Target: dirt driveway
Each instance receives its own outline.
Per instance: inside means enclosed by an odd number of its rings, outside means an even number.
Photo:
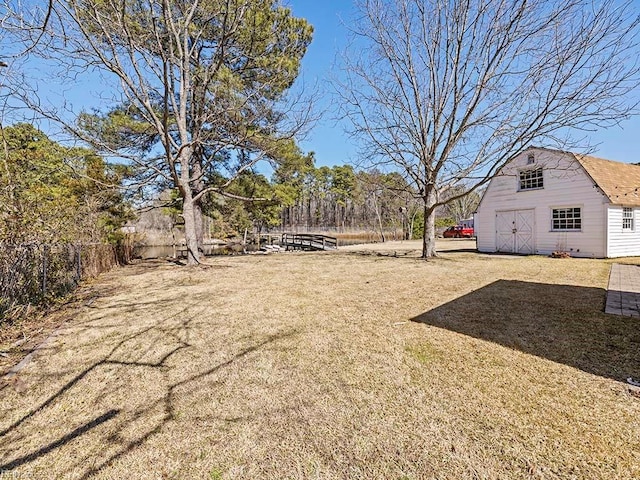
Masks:
[[[640,479],[640,400],[630,393],[623,381],[626,376],[640,377],[640,321],[602,314],[609,263],[604,261],[529,257],[502,258],[470,253],[464,240],[444,244],[440,258],[427,262],[413,258],[414,244],[371,250],[352,247],[333,253],[292,253],[212,259],[210,267],[188,268],[158,261],[113,270],[94,285],[92,299],[79,308],[57,337],[13,380],[0,389],[0,474],[19,478],[388,479],[520,479]]]

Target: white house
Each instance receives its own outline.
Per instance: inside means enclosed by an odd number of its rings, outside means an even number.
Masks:
[[[531,148],[514,158],[490,181],[475,215],[475,227],[478,251],[483,252],[504,252],[526,254],[550,254],[555,251],[561,251],[577,257],[607,257],[640,256],[640,166],[555,150],[540,148]]]

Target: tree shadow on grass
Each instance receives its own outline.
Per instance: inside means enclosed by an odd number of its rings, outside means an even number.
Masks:
[[[447,249],[439,250],[437,251],[438,255],[442,254],[457,253],[473,253],[477,254],[478,252],[477,248],[470,247],[468,248],[463,248]]]
[[[77,438],[94,428],[114,418],[121,411],[116,409],[112,409],[77,428],[55,441],[31,453],[15,459],[7,463],[0,465],[0,472],[7,472],[36,459],[52,451]]]
[[[134,413],[134,421],[148,414],[158,407],[163,408],[163,417],[145,433],[132,440],[121,442],[121,448],[102,462],[86,470],[80,479],[88,479],[114,463],[120,458],[128,454],[144,444],[148,439],[161,432],[163,427],[168,423],[176,419],[174,403],[175,392],[181,387],[204,379],[212,375],[248,355],[274,342],[294,335],[296,331],[291,331],[268,336],[262,341],[240,351],[227,360],[201,372],[172,383],[167,388],[166,393],[161,399]],[[108,439],[112,442],[118,441],[117,435]]]
[[[177,320],[175,315],[168,316],[135,332],[121,336],[109,350],[68,380],[54,393],[0,431],[0,451],[4,450],[5,454],[0,467],[0,472],[7,472],[29,464],[46,455],[53,454],[60,448],[87,435],[102,437],[100,442],[109,446],[103,457],[90,462],[80,454],[75,464],[68,463],[68,473],[81,478],[89,478],[141,446],[155,435],[161,432],[166,424],[176,419],[175,406],[176,390],[188,385],[194,386],[253,352],[261,349],[272,343],[295,335],[296,331],[285,331],[253,340],[251,344],[230,355],[227,360],[192,373],[187,373],[177,378],[169,363],[170,359],[184,350],[190,349],[191,323],[200,318],[208,308],[204,307],[185,316],[184,320]],[[111,390],[121,388],[117,382],[111,385],[107,384],[96,391],[91,391],[91,382],[97,381],[91,377],[94,373],[99,375],[106,370],[115,369],[119,373],[151,371],[155,373],[154,379],[161,380],[165,387],[164,394],[131,410],[107,407],[108,411],[104,413],[104,403],[101,399],[107,397]],[[20,443],[37,434],[47,417],[60,402],[72,402],[81,397],[86,406],[78,411],[78,417],[87,419],[74,429],[71,425],[52,425],[48,435],[58,434],[52,440],[29,452],[20,447]],[[127,437],[119,434],[135,422],[145,427],[135,430],[135,435]]]
[[[631,376],[640,378],[640,363],[637,358],[640,347],[640,319],[603,314],[606,293],[604,289],[506,280],[499,280],[420,315],[411,320],[474,337],[580,369],[586,372],[619,381]]]

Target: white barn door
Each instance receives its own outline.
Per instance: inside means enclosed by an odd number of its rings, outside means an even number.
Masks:
[[[534,209],[528,209],[526,210],[516,210],[496,212],[496,248],[497,252],[528,254],[534,254]]]
[[[516,213],[516,230],[515,235],[516,249],[516,253],[523,254],[534,254],[534,210],[518,210]]]
[[[496,251],[498,252],[515,253],[515,236],[513,231],[515,228],[515,211],[503,211],[501,212],[496,212]]]

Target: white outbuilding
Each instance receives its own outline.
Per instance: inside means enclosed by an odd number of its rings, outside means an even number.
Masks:
[[[532,147],[514,158],[490,181],[475,215],[475,227],[478,251],[529,254],[550,254],[554,252],[564,252],[577,257],[607,257],[640,256],[640,166],[556,150]]]

